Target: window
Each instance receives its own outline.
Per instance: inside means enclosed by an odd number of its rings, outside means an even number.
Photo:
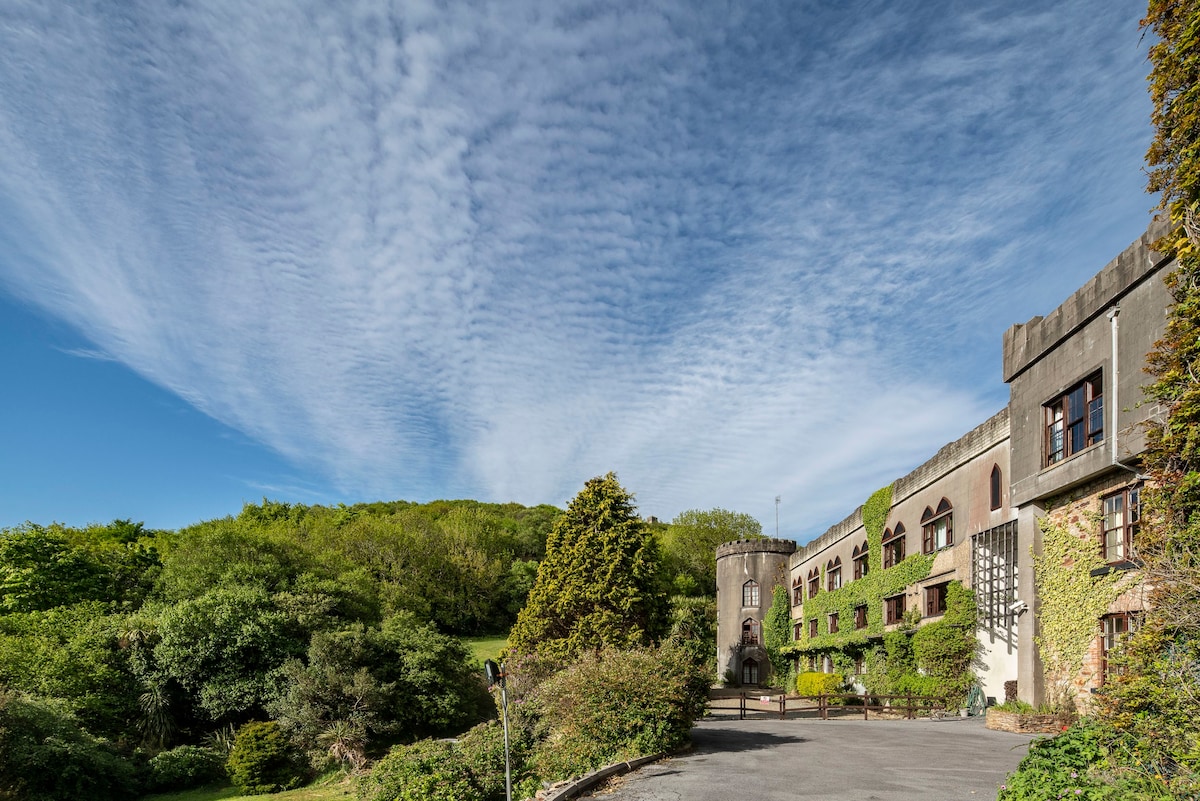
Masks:
[[[743,586],[743,598],[742,603],[743,607],[760,607],[760,593],[759,584],[753,580],[749,580]]]
[[[855,664],[854,671],[855,675],[863,675],[865,672],[865,662],[864,657],[860,655],[855,660]]]
[[[1096,373],[1045,405],[1045,440],[1046,466],[1052,465],[1103,439],[1103,402],[1101,373]]]
[[[814,638],[818,636],[818,622],[817,618],[813,618],[808,621],[808,634],[809,638]]]
[[[796,622],[793,626],[793,637],[794,641],[800,641],[802,638],[803,631],[801,622]]]
[[[948,582],[930,586],[925,589],[926,610],[925,611],[926,616],[934,616],[943,614],[946,610],[946,601]]]
[[[971,586],[974,592],[979,610],[979,623],[982,628],[993,630],[1010,625],[1014,619],[1011,609],[1016,599],[1018,546],[1017,521],[1011,521],[972,536],[972,555]]]
[[[760,624],[756,619],[748,618],[742,623],[742,645],[758,645],[761,641],[761,629]]]
[[[759,682],[759,667],[757,661],[752,658],[748,658],[742,662],[742,684],[747,685],[757,685]]]
[[[1106,562],[1115,563],[1126,561],[1131,558],[1133,544],[1140,520],[1140,486],[1135,486],[1103,499],[1103,518],[1104,554]]]
[[[1101,620],[1102,642],[1102,676],[1113,675],[1122,671],[1115,666],[1109,666],[1109,652],[1120,647],[1137,628],[1137,620],[1131,613],[1119,613],[1104,616]]]
[[[853,576],[855,580],[861,579],[869,573],[868,548],[868,544],[865,540],[861,545],[854,548],[852,559],[854,564]]]
[[[800,606],[803,602],[803,586],[799,576],[793,581],[792,588],[792,606]]]
[[[808,596],[810,599],[815,598],[819,591],[820,577],[819,567],[815,567],[810,570],[807,577],[808,585]]]
[[[921,520],[923,528],[923,552],[929,554],[953,544],[952,513],[952,506],[946,498],[942,498],[936,510],[926,507]]]
[[[840,556],[827,563],[827,587],[830,592],[838,589],[842,586],[841,573],[841,565]]]
[[[868,617],[867,606],[865,604],[854,607],[854,621],[856,629],[862,629],[867,627],[868,623]]]
[[[905,596],[902,594],[885,599],[885,623],[890,625],[901,622],[903,618],[905,610]]]
[[[828,623],[829,633],[833,634],[837,633],[839,629],[838,624],[840,614],[835,612],[828,615]]]
[[[1002,505],[1002,472],[998,465],[994,465],[991,472],[990,479],[990,509],[994,511],[1000,509]]]
[[[895,530],[885,529],[883,536],[883,565],[885,569],[893,566],[903,561],[905,557],[905,529],[902,523],[897,523]]]

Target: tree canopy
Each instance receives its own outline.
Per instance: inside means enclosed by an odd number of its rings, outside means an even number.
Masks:
[[[548,539],[545,559],[541,562],[529,598],[509,636],[510,648],[516,653],[532,652],[566,661],[578,654],[603,647],[632,648],[658,639],[666,626],[667,606],[658,547],[645,522],[636,514],[633,496],[621,486],[612,472],[589,480],[556,523]]]
[[[723,543],[744,539],[762,539],[763,535],[760,523],[749,515],[718,508],[708,510],[688,510],[676,516],[663,535],[664,552],[674,590],[677,594],[711,596],[715,594],[716,582],[715,550]]]

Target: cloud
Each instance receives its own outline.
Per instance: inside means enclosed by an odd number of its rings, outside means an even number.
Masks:
[[[1000,330],[1035,297],[1043,312],[1115,253],[1114,220],[1131,240],[1141,230],[1140,153],[1148,138],[1135,6],[989,4],[969,10],[941,2],[906,11],[869,4],[541,3],[399,4],[366,0],[341,4],[216,2],[193,7],[8,4],[0,18],[0,282],[79,328],[97,347],[221,421],[327,475],[348,493],[398,497],[464,496],[562,503],[590,476],[616,468],[650,514],[721,505],[769,517],[776,493],[795,500],[794,534],[842,517],[874,487],[903,473],[1003,405],[997,357]],[[1061,244],[1079,230],[1085,247]]]

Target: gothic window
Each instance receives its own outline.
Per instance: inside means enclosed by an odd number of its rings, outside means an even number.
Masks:
[[[748,580],[743,586],[743,607],[760,607],[760,595],[759,584],[753,580]]]
[[[923,552],[928,554],[949,546],[953,545],[952,506],[946,498],[941,499],[936,511],[927,506],[922,516],[923,538]]]
[[[893,566],[903,561],[905,557],[905,526],[901,523],[897,523],[895,529],[885,529],[883,536],[883,565],[885,569]]]

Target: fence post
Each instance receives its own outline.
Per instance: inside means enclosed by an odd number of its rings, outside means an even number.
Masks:
[[[827,711],[827,697],[824,692],[819,695],[819,708],[822,720],[828,720]]]
[[[743,691],[740,695],[739,719],[744,721],[746,714],[746,695]]]
[[[862,700],[864,712],[864,721],[869,719],[868,713],[868,709],[869,703],[868,693],[864,690],[862,696]]]
[[[781,694],[779,701],[780,713],[780,719],[782,720],[786,719],[786,693]]]
[[[907,719],[911,720],[914,718],[914,714],[913,701],[911,693],[907,697]]]

